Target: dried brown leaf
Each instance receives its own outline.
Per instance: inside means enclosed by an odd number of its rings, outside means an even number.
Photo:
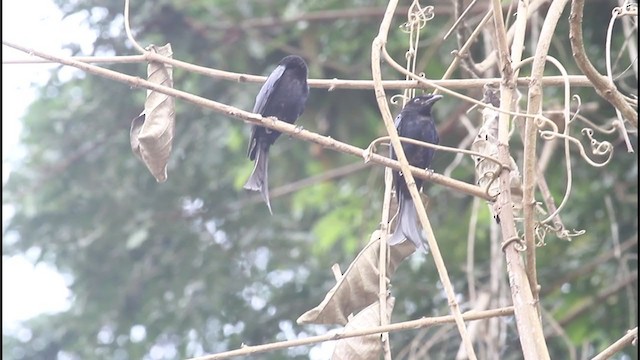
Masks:
[[[135,155],[142,160],[159,183],[167,180],[167,165],[171,152],[175,126],[175,98],[155,91],[148,90],[144,111],[132,121],[130,136],[131,147]],[[172,66],[157,62],[150,62],[148,66],[148,81],[169,87],[173,87]],[[172,56],[171,44],[160,47],[152,45],[146,49],[168,57]]]
[[[143,111],[140,115],[133,119],[132,122],[130,132],[130,139],[131,147],[135,156],[142,161],[144,161],[141,154],[140,149],[140,142],[138,138],[142,127],[145,121],[145,115]]]
[[[347,338],[336,341],[336,346],[332,355],[332,360],[341,360],[343,359],[356,360],[378,359],[382,350],[381,334],[372,334],[364,336]],[[364,309],[354,316],[345,327],[345,331],[350,331],[364,329],[381,325],[380,316],[380,302],[377,301]],[[390,296],[387,300],[387,321],[388,323],[394,306],[395,298]]]
[[[378,230],[372,234],[369,242],[357,256],[343,275],[326,295],[324,300],[316,307],[306,312],[297,319],[297,324],[338,324],[343,325],[347,324],[349,315],[357,312],[378,300],[379,286],[379,272],[378,268],[380,244],[380,231]],[[390,247],[389,260],[387,267],[387,275],[391,276],[403,260],[415,251],[415,246],[410,242],[406,241]]]

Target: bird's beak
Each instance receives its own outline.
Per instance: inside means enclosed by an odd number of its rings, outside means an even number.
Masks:
[[[426,105],[430,105],[434,103],[443,98],[443,96],[441,95],[434,95],[427,101]]]

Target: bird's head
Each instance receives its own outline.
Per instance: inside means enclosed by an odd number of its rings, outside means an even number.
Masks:
[[[413,98],[408,102],[406,106],[410,106],[410,107],[418,109],[422,113],[430,113],[432,107],[434,103],[443,98],[443,95],[426,94],[428,95],[420,95]]]
[[[282,66],[289,70],[293,70],[299,72],[306,77],[307,75],[307,66],[305,61],[301,57],[294,55],[290,55],[283,58],[278,64]]]

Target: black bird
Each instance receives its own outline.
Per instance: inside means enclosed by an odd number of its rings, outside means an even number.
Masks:
[[[439,144],[439,136],[431,112],[433,104],[443,97],[439,95],[421,95],[413,98],[407,103],[395,120],[395,125],[400,137],[409,138],[435,144]],[[401,171],[393,171],[393,179],[398,201],[398,216],[395,229],[388,242],[391,245],[400,243],[407,239],[411,240],[415,245],[417,249],[427,250],[421,232],[421,228],[418,222],[416,209]],[[425,169],[429,168],[436,149],[403,142],[402,144],[404,152],[410,165]],[[418,189],[422,187],[423,179],[414,178]],[[391,158],[397,159],[396,154],[391,148]]]
[[[269,76],[256,97],[253,112],[260,114],[264,117],[272,116],[289,123],[294,123],[303,112],[308,97],[309,89],[307,82],[307,66],[304,60],[298,56],[285,56]],[[256,162],[253,171],[244,188],[253,191],[260,191],[271,213],[271,209],[268,190],[268,155],[269,149],[281,133],[261,126],[253,125],[248,150],[248,157]]]

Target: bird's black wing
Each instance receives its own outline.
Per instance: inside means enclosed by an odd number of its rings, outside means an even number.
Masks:
[[[399,128],[399,126],[402,120],[402,113],[399,113],[394,120],[394,125],[397,131]]]
[[[287,68],[283,65],[278,65],[268,77],[257,96],[253,110],[254,114],[255,113],[261,114],[265,107],[278,82]]]
[[[399,129],[402,119],[402,112],[395,117],[394,121],[394,125],[399,136],[403,136],[399,134],[400,128]],[[394,149],[391,143],[389,143],[390,155],[391,158],[395,160],[396,160],[396,157]]]

